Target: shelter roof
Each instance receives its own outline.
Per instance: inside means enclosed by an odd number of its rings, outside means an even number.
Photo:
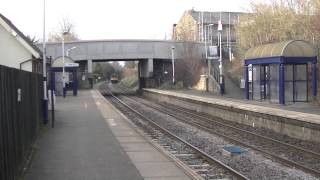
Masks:
[[[57,67],[61,67],[62,69],[63,65],[63,58],[61,57],[56,58],[53,62],[52,67],[56,68]],[[65,64],[70,63],[74,63],[74,62],[70,57],[66,56],[64,58],[64,62]]]
[[[302,40],[288,40],[290,41],[285,41],[281,42],[262,45],[251,48],[247,51],[245,55],[245,59],[259,59],[263,58],[280,57],[313,57],[317,56],[315,49],[311,44],[306,41]]]

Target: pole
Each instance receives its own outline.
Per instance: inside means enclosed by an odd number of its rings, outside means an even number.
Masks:
[[[220,31],[219,33],[219,39],[220,49],[219,47],[220,51],[219,64],[220,77],[220,81],[219,79],[220,83],[220,94],[222,95],[224,92],[223,76],[222,57],[222,39],[221,41],[222,37],[222,33]]]
[[[205,33],[206,31],[205,35],[206,39],[205,40],[205,52],[206,50],[205,54],[208,65],[208,72],[206,82],[206,91],[209,91],[210,78],[211,74],[211,60],[212,59],[208,58],[208,54],[207,39],[211,39],[211,43],[210,43],[212,46],[212,35],[211,38],[209,38],[210,37],[210,33],[208,32],[212,32],[211,31],[210,27],[214,25],[213,24],[209,24],[209,26],[208,24],[205,30],[206,30]],[[208,36],[208,38],[206,37]]]
[[[222,32],[223,28],[221,20],[221,12],[220,15],[220,19],[218,27],[219,35],[219,47],[220,51],[219,64],[219,72],[220,70],[219,74],[220,88],[220,94],[223,95],[224,93],[224,81],[223,72],[222,53]]]
[[[219,32],[219,52],[220,50],[219,63],[220,74],[222,77],[222,39],[221,41],[222,37],[222,34],[223,33]]]
[[[64,52],[64,34],[62,34],[62,58],[63,66],[62,71],[63,69],[62,74],[63,89],[63,97],[65,97],[65,59],[64,55],[65,57]]]
[[[54,128],[55,120],[55,109],[54,105],[55,107],[54,102],[54,81],[55,81],[53,77],[53,75],[54,71],[53,73],[51,69],[51,74],[50,72],[51,76],[51,112],[52,110],[51,115],[51,127]],[[52,67],[52,57],[50,57],[50,65],[52,69]]]
[[[175,66],[174,51],[175,47],[172,47],[172,78],[173,86],[175,83]]]
[[[43,99],[44,107],[44,124],[47,124],[48,120],[48,104],[47,87],[47,83],[46,60],[46,33],[45,29],[46,25],[46,8],[46,4],[45,0],[43,0],[43,85],[44,95]]]
[[[202,34],[202,43],[204,40],[204,14],[203,13],[205,12],[202,12],[202,18],[201,16],[202,20],[201,19],[202,23],[201,21]]]
[[[205,26],[204,33],[205,38],[204,36],[205,50],[205,55],[207,61],[207,56],[208,58],[207,53],[207,33],[206,29],[207,31],[207,26]]]
[[[231,63],[232,59],[231,44],[232,43],[231,34],[231,24],[230,26],[231,21],[230,12],[229,13],[229,33],[228,31],[229,37],[229,47],[228,45],[229,49],[229,60]]]
[[[207,35],[210,34],[206,31],[209,30],[210,26],[204,26],[206,27],[205,30],[205,54],[206,60],[208,64],[208,72],[206,80],[206,91],[210,90],[209,89],[208,85],[209,86],[210,70],[210,66],[211,66],[209,61],[210,61],[208,58],[207,42]]]

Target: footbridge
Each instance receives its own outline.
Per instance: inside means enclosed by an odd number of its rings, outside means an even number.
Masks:
[[[85,41],[77,41],[65,43],[65,55],[70,57],[71,59],[80,64],[80,73],[85,74],[85,78],[80,78],[84,81],[88,81],[92,80],[92,62],[121,61],[139,61],[139,75],[142,87],[151,87],[155,85],[155,80],[165,76],[164,71],[171,72],[171,63],[172,55],[178,60],[190,56],[195,59],[201,59],[204,55],[204,43],[186,42],[177,41],[157,40],[87,40]],[[48,43],[46,49],[47,57],[51,56],[53,61],[54,60],[62,56],[62,43]],[[170,79],[171,73],[166,74],[166,78]],[[41,50],[42,43],[37,45]],[[82,82],[83,85],[87,83]]]

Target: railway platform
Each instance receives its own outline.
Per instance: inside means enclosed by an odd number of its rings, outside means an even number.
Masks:
[[[299,103],[292,105],[285,106],[263,102],[258,102],[234,99],[217,96],[204,92],[185,90],[178,91],[174,90],[144,89],[143,94],[145,97],[153,99],[153,100],[165,102],[189,109],[210,114],[216,117],[256,127],[261,127],[269,129],[281,134],[290,136],[290,137],[318,142],[320,141],[320,107],[306,103]]]
[[[96,90],[80,91],[78,97],[57,98],[56,113],[56,123],[54,129],[50,129],[41,136],[35,145],[37,150],[34,154],[33,159],[23,179],[28,180],[55,180],[59,179],[64,180],[136,180],[144,179],[151,180],[159,180],[163,179],[174,180],[191,179],[175,163],[156,148],[145,138],[135,130],[133,126]]]

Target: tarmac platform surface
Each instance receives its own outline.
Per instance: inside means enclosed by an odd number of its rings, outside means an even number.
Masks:
[[[136,131],[125,119],[98,91],[93,90],[89,91],[80,91],[78,97],[68,96],[65,99],[61,98],[57,98],[56,111],[56,124],[54,129],[50,129],[39,138],[36,145],[38,149],[26,174],[23,179],[28,180],[139,180],[143,179],[152,180],[160,180],[164,179],[173,180],[191,179],[184,172],[174,164],[170,158],[161,153]]]
[[[146,89],[143,90],[147,91],[152,92],[164,95],[167,95],[180,98],[194,100],[211,104],[214,104],[243,110],[272,115],[287,118],[289,118],[305,122],[316,124],[320,124],[320,107],[309,103],[297,103],[285,106],[277,104],[273,104],[266,102],[261,102],[246,100],[241,100],[214,95],[212,93],[190,90],[182,90],[178,91],[174,90],[147,89]]]

